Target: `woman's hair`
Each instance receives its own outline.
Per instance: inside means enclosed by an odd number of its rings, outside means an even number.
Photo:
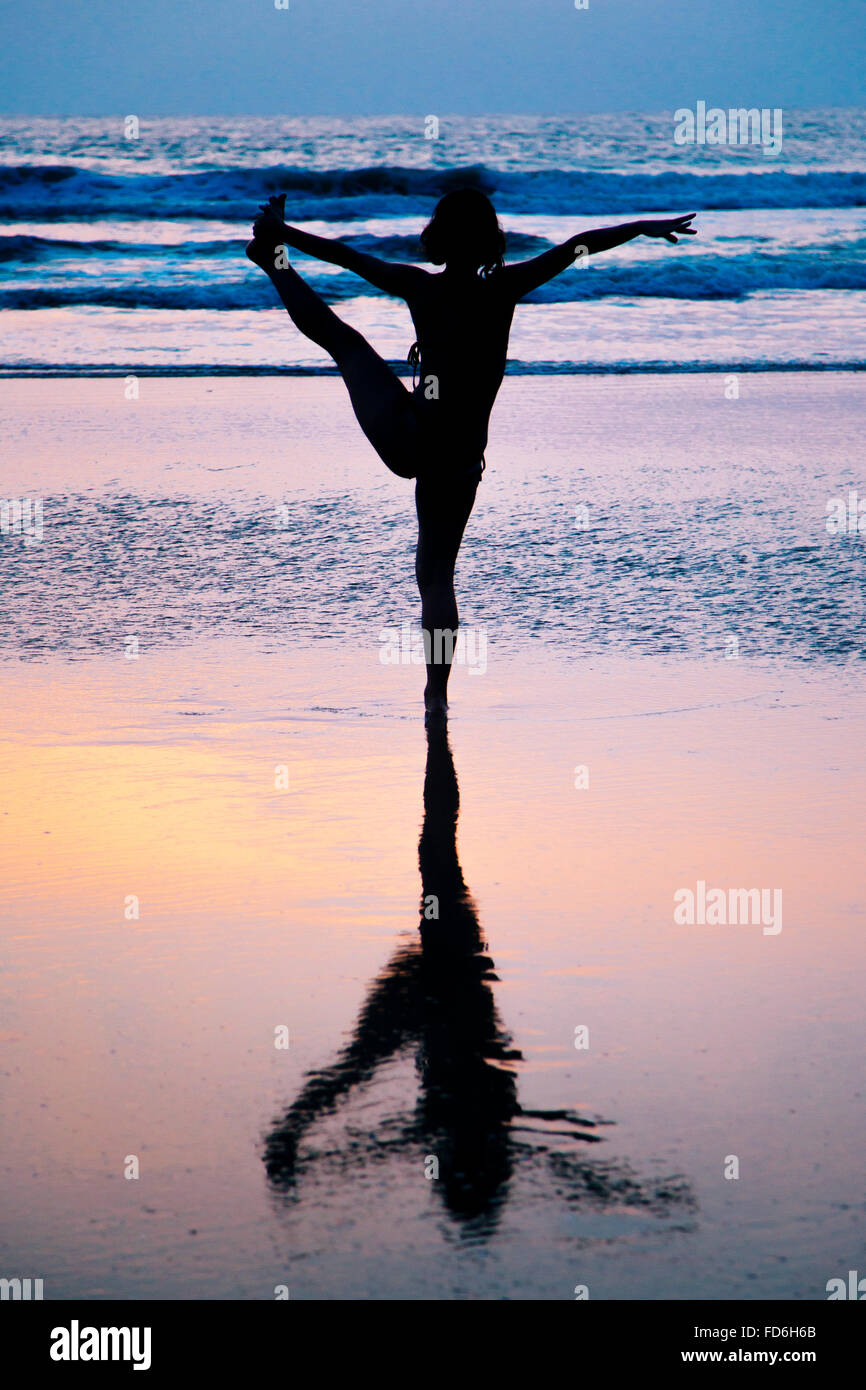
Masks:
[[[426,256],[432,264],[440,265],[452,260],[472,263],[484,277],[502,267],[505,248],[505,235],[499,224],[494,207],[484,193],[474,188],[464,188],[450,191],[440,199],[430,221],[421,234],[420,241]]]

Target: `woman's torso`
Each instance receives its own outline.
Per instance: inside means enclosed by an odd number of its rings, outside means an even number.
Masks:
[[[496,284],[496,272],[484,280],[477,276],[456,276],[447,271],[429,276],[422,287],[407,301],[415,328],[420,352],[419,381],[414,393],[418,414],[443,446],[478,460],[486,447],[489,418],[505,369],[509,334],[514,309]]]

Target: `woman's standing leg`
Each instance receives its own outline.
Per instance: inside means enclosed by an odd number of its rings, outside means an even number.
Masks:
[[[444,482],[420,479],[416,485],[416,506],[419,528],[416,555],[416,576],[422,604],[422,620],[428,656],[425,707],[429,717],[444,717],[447,712],[447,688],[459,623],[459,618],[454,587],[455,566],[462,538],[474,503],[478,482],[475,477],[469,480]]]

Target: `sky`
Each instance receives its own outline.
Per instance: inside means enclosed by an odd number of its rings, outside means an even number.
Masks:
[[[0,113],[27,115],[114,115],[132,111],[149,115],[287,115],[551,113],[671,110],[704,99],[710,106],[862,106],[866,63],[866,3],[862,0],[589,0],[587,9],[576,10],[574,0],[288,0],[288,9],[276,9],[275,0],[0,0]]]

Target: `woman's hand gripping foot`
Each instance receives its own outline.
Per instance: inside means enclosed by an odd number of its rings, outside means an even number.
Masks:
[[[246,255],[255,264],[268,271],[275,269],[275,253],[277,247],[283,245],[285,209],[285,195],[271,196],[267,204],[261,205],[260,212],[253,224],[253,240],[246,246]]]

